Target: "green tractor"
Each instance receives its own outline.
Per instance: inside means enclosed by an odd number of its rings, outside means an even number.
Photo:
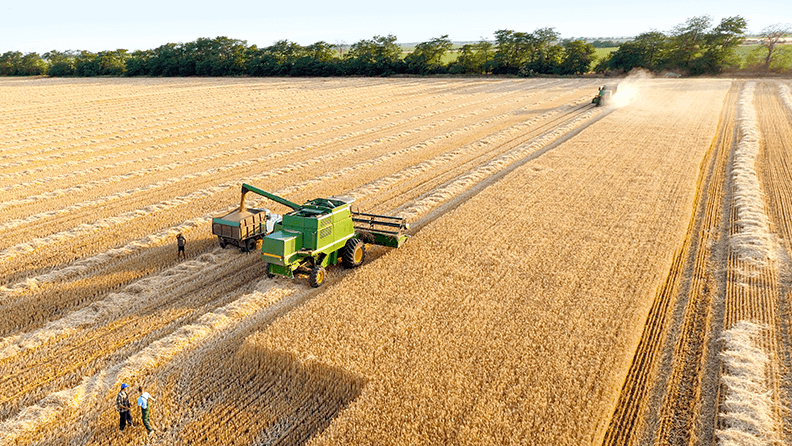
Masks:
[[[403,233],[410,228],[403,218],[355,212],[351,210],[352,199],[344,197],[316,198],[301,205],[243,183],[243,191],[249,190],[291,208],[292,212],[284,214],[281,221],[275,225],[274,231],[262,238],[261,244],[262,258],[267,264],[267,276],[272,277],[278,275],[294,279],[298,276],[307,276],[312,287],[320,287],[325,280],[325,268],[342,262],[345,266],[354,268],[362,264],[366,255],[365,244],[371,244],[399,248],[408,237]]]

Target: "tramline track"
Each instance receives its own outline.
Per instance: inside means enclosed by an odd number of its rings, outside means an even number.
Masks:
[[[208,181],[208,180],[207,179],[207,181]]]
[[[203,185],[210,184],[215,184],[219,182],[234,182],[239,180],[239,168],[234,164],[239,164],[239,161],[230,165],[222,166],[211,169],[213,171],[212,175],[208,175],[198,179],[195,174],[189,174],[182,176],[186,180],[190,180],[194,183],[198,180],[198,184],[193,185],[193,188],[197,188]],[[109,205],[103,204],[101,208],[105,215],[114,215],[130,207],[134,203],[127,196],[124,200],[117,200]],[[77,218],[82,217],[78,213],[76,217],[72,217],[68,215],[58,215],[54,217],[45,217],[50,224],[45,227],[49,228],[59,228],[65,226],[58,221],[68,222],[70,218]],[[176,193],[179,189],[176,188],[178,181],[170,180],[161,187],[166,188],[170,188]],[[145,198],[145,194],[152,195],[152,194],[161,195],[160,188],[155,188],[158,190],[147,190],[135,195],[138,196],[143,194],[143,198],[138,198],[138,200]],[[469,102],[461,105],[465,107],[472,107],[486,100],[491,102],[491,98],[485,98],[472,103]],[[310,151],[305,151],[307,156],[315,156],[314,152],[320,145],[312,145]],[[382,132],[393,132],[390,125],[382,129]],[[397,121],[405,124],[416,119],[414,118],[409,118],[411,119]],[[339,141],[329,140],[322,144],[336,143]],[[18,241],[22,239],[18,236],[10,238]],[[377,134],[369,135],[366,138],[375,138]],[[297,152],[291,156],[293,163]],[[42,234],[37,230],[36,235],[40,237]],[[460,105],[455,109],[458,113]],[[244,162],[244,164],[252,164],[249,162]],[[115,209],[120,206],[120,211]],[[447,113],[451,113],[450,109]]]
[[[250,261],[246,262],[232,262],[208,275],[206,271],[199,271],[183,283],[173,283],[156,292],[160,297],[151,303],[135,309],[133,313],[125,313],[110,321],[98,321],[85,327],[75,327],[76,332],[51,344],[45,344],[33,351],[13,357],[14,363],[4,360],[0,369],[3,377],[0,381],[3,396],[0,400],[0,422],[22,405],[31,403],[42,396],[59,388],[76,385],[85,376],[90,376],[105,367],[107,360],[131,356],[135,351],[172,332],[179,327],[197,320],[200,316],[231,301],[263,275],[261,262]],[[151,317],[144,323],[130,323],[135,315]],[[180,307],[184,310],[175,312],[169,311]],[[16,368],[20,363],[24,363],[24,368]]]
[[[714,271],[708,269],[725,254],[727,239],[726,217],[729,207],[723,208],[729,201],[724,187],[728,185],[727,166],[731,159],[736,136],[735,118],[739,86],[733,83],[721,110],[717,133],[701,166],[694,209],[684,243],[677,252],[663,287],[659,289],[645,323],[643,333],[603,440],[602,445],[673,444],[686,444],[695,433],[702,397],[713,406],[714,396],[701,393],[702,386],[712,387],[717,380],[717,367],[712,367],[713,346],[719,332],[717,326],[723,312],[715,306],[715,295],[725,292],[725,277],[713,277]],[[712,423],[709,423],[709,439],[712,434]]]
[[[306,296],[302,297],[304,298],[299,299],[295,299],[293,305],[298,305],[302,302],[304,302],[304,299],[308,297]],[[340,276],[335,278],[334,277],[333,281],[338,280],[340,280]],[[282,311],[281,309],[281,314],[286,311],[288,311],[287,309],[283,309]],[[436,218],[440,215],[438,214],[431,218]],[[254,262],[258,259],[251,259],[252,262]],[[255,265],[255,263],[252,264]]]
[[[476,167],[484,165],[506,152],[520,145],[528,142],[582,115],[587,111],[595,108],[590,104],[584,104],[573,108],[548,119],[536,126],[531,126],[528,131],[515,137],[486,146],[486,150],[482,150],[480,154],[468,159],[462,164],[453,164],[443,168],[432,168],[432,176],[418,181],[407,181],[403,184],[398,184],[387,190],[380,192],[383,194],[394,195],[389,201],[380,203],[379,205],[397,212],[405,208],[409,204],[403,204],[396,206],[391,206],[394,200],[398,199],[406,194],[413,194],[417,191],[429,191],[418,195],[413,195],[411,202],[417,201],[434,191],[445,186]],[[418,179],[423,178],[419,174]]]
[[[171,135],[175,129],[200,126],[205,127],[205,120],[210,117],[212,122],[224,122],[223,117],[238,120],[239,116],[256,116],[248,103],[256,104],[252,108],[265,108],[269,114],[287,116],[305,113],[305,109],[297,105],[300,97],[291,96],[288,105],[273,109],[269,104],[262,106],[261,102],[262,98],[249,99],[245,97],[234,101],[230,112],[226,106],[219,113],[215,110],[194,110],[189,106],[197,101],[195,96],[184,96],[186,91],[172,92],[146,95],[155,99],[160,95],[159,101],[149,101],[137,102],[145,96],[128,96],[129,102],[119,103],[115,110],[106,110],[107,116],[124,116],[117,121],[128,124],[128,115],[142,114],[144,122],[152,123],[151,127],[135,128],[135,134],[148,134],[155,132]],[[73,116],[67,128],[54,130],[67,130],[71,133],[91,132],[91,136],[82,139],[91,141],[92,146],[104,141],[96,139],[104,134],[95,134],[96,124],[92,118],[96,111],[86,105],[83,120],[79,116]],[[16,158],[78,147],[58,145],[60,141],[56,140],[35,141],[34,145],[46,144],[48,148],[43,148],[40,152],[22,153],[10,153],[3,156],[7,149],[0,149],[0,159],[13,155]],[[359,99],[347,98],[334,104],[325,104],[327,109],[337,111],[336,107],[341,104],[346,105],[360,103],[362,108],[371,106],[368,96],[363,96]],[[417,91],[418,85],[411,85],[409,90],[406,85],[394,87],[408,93]],[[360,93],[365,94],[366,89],[375,92],[380,87],[376,85],[360,86]],[[311,93],[310,98],[322,97],[335,98],[338,96],[330,93],[321,94]],[[117,142],[117,131],[106,133],[114,136],[107,138],[104,142]],[[15,127],[25,126],[15,114]],[[173,117],[173,111],[188,110],[189,114],[182,112]],[[14,143],[14,151],[25,147]],[[217,94],[207,94],[203,97],[216,98]],[[181,127],[174,127],[173,122],[181,122]],[[254,119],[246,122],[260,122],[262,118]],[[181,118],[174,119],[183,115],[192,119]],[[65,141],[74,141],[71,137],[61,141]],[[129,107],[136,107],[131,111],[125,109]],[[81,127],[73,122],[84,123]],[[310,95],[303,93],[302,99]],[[159,108],[151,110],[151,106]],[[190,124],[191,120],[198,122]],[[47,134],[52,131],[48,128]],[[309,120],[314,118],[304,117]],[[391,101],[397,100],[391,97]]]
[[[365,115],[370,116],[375,107],[384,106],[401,100],[406,104],[437,100],[440,96],[434,95],[427,98],[414,99],[405,101],[403,97],[398,96],[388,97],[372,105],[364,100],[360,100],[361,106],[348,106],[341,110],[337,106],[355,101],[340,101],[326,106],[327,110],[305,116],[306,112],[304,108],[293,105],[284,108],[286,113],[269,115],[265,119],[257,115],[245,122],[251,124],[258,123],[260,124],[247,128],[242,128],[247,130],[258,129],[257,136],[262,134],[269,135],[285,131],[282,127],[290,123],[298,123],[291,127],[291,131],[301,128],[310,128],[315,126],[317,118],[323,116],[332,116],[334,121],[340,119],[347,119],[351,116]],[[173,124],[162,124],[161,130],[168,135],[156,140],[152,140],[149,144],[168,147],[178,147],[180,143],[185,143],[185,138],[173,142],[174,136],[190,136],[190,133],[174,133]],[[80,160],[80,165],[92,162],[102,162],[99,167],[103,167],[108,161],[107,155],[97,155],[96,159],[88,159]],[[205,133],[206,122],[200,119],[194,123],[181,126],[200,127],[200,131]],[[151,150],[147,148],[130,151],[131,154],[146,153]],[[338,116],[339,112],[344,110],[359,111],[355,113],[348,113]],[[224,122],[217,119],[216,115],[209,114],[213,122]],[[114,159],[125,154],[124,152],[111,154]],[[138,139],[142,137],[142,131],[138,130],[134,138]],[[51,165],[47,165],[42,168],[49,171],[55,168]],[[330,123],[327,128],[334,131],[338,129]],[[271,121],[271,116],[277,116],[279,121]],[[98,148],[97,152],[103,152],[110,149]],[[236,120],[232,125],[237,127],[241,124]],[[4,178],[12,174],[1,174],[0,178]],[[260,131],[269,128],[277,129],[264,132]],[[198,148],[203,149],[214,147],[210,145]],[[68,148],[60,147],[60,152]],[[309,132],[307,136],[316,132]],[[423,108],[419,105],[416,109]],[[222,135],[227,136],[228,132]],[[167,143],[163,142],[167,139]]]

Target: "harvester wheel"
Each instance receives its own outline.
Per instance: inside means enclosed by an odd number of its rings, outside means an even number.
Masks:
[[[322,285],[324,281],[325,277],[325,268],[320,265],[317,265],[312,268],[310,273],[309,282],[312,287],[316,288]]]
[[[271,272],[270,271],[270,263],[266,263],[265,266],[265,270],[267,278],[274,278],[275,276],[276,275]]]
[[[346,243],[343,249],[342,256],[345,266],[352,268],[360,266],[365,259],[366,252],[364,243],[362,240],[355,238],[351,238]]]

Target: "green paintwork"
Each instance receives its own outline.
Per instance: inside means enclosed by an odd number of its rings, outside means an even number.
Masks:
[[[280,223],[275,225],[274,231],[262,239],[261,249],[262,259],[268,263],[268,273],[293,278],[298,268],[304,267],[301,272],[316,266],[326,267],[340,262],[342,249],[350,238],[362,238],[363,242],[393,247],[399,247],[408,238],[399,231],[410,227],[399,218],[356,213],[351,212],[352,200],[339,198],[319,198],[311,200],[300,206],[282,198],[245,184],[242,190],[249,190],[292,208],[293,211],[283,215]],[[355,225],[355,221],[362,221],[370,226],[359,233]],[[384,225],[398,229],[397,231],[379,231],[373,226]],[[376,217],[391,219],[384,223],[371,220]]]

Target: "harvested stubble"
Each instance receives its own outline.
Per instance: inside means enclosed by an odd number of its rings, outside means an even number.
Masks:
[[[293,352],[302,360],[318,361],[369,379],[362,393],[313,444],[583,444],[600,442],[656,289],[660,286],[687,228],[700,163],[717,125],[717,111],[730,85],[724,81],[693,81],[682,83],[644,81],[630,105],[615,112],[561,146],[522,167],[452,212],[425,227],[406,245],[357,270],[334,287],[247,341],[268,350]]]
[[[174,370],[191,378],[184,352],[201,348],[212,359],[239,346],[212,342],[217,332],[228,332],[257,322],[262,309],[227,320],[221,317],[261,274],[259,259],[218,252],[204,256],[217,243],[208,237],[208,218],[238,200],[237,180],[265,180],[268,188],[298,201],[342,192],[367,182],[371,184],[430,159],[449,173],[486,158],[453,156],[458,147],[521,130],[534,119],[549,123],[547,110],[564,110],[588,97],[594,81],[398,81],[364,80],[336,83],[324,90],[311,80],[299,98],[306,104],[290,103],[296,91],[278,92],[284,83],[253,80],[198,82],[175,96],[167,88],[182,89],[186,84],[164,80],[102,80],[64,89],[71,101],[48,104],[64,113],[47,113],[49,121],[39,121],[41,102],[10,101],[16,108],[0,122],[11,136],[0,142],[3,170],[0,174],[0,191],[11,194],[0,207],[8,231],[25,236],[5,245],[0,266],[3,317],[0,361],[5,397],[0,403],[3,443],[103,441],[114,436],[112,407],[108,407],[119,379],[169,380]],[[193,260],[173,268],[172,236],[179,231],[188,232]],[[58,184],[52,195],[42,191],[37,200],[19,202],[19,178],[34,184]],[[179,432],[194,419],[172,416],[177,411],[163,407],[163,424]],[[433,168],[415,174],[418,195],[433,191]],[[115,94],[99,107],[100,119],[84,86],[96,94],[109,85]],[[287,104],[279,109],[259,100],[230,106],[260,87],[264,98]],[[183,383],[167,395],[193,397],[200,391]],[[322,390],[295,395],[295,401],[308,405]],[[35,81],[57,97],[58,81]],[[499,137],[488,140],[503,153],[513,148]],[[209,107],[173,107],[173,103],[189,103],[191,96]],[[330,420],[338,406],[333,404],[315,417]],[[224,114],[193,112],[213,107],[235,111]],[[241,119],[252,118],[250,126],[234,127],[226,123]],[[50,423],[54,418],[68,424],[71,432]],[[130,116],[139,123],[125,126],[120,116]],[[357,194],[377,206],[367,191],[359,189]],[[297,414],[315,427],[314,414]],[[346,402],[356,396],[355,390],[342,392]],[[45,233],[23,232],[38,224]],[[143,84],[152,88],[146,95],[136,90]],[[300,368],[307,370],[336,370],[321,366]],[[231,146],[216,157],[220,143]],[[128,176],[123,173],[133,164],[138,169]],[[299,443],[308,433],[290,437]],[[390,193],[406,185],[390,186]]]

